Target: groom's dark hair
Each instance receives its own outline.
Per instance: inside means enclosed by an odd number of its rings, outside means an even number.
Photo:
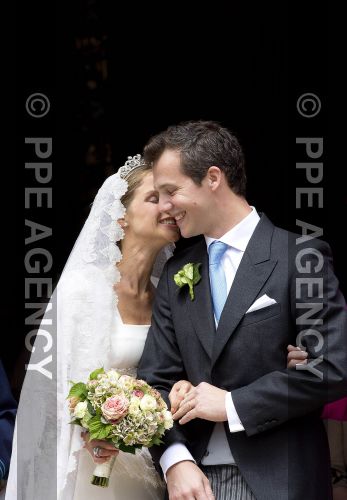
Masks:
[[[189,121],[172,126],[151,138],[144,149],[144,157],[147,163],[154,164],[166,149],[180,152],[182,171],[200,186],[210,166],[217,166],[224,172],[229,186],[235,194],[245,196],[246,186],[246,177],[243,151],[238,140],[228,129],[213,121]]]

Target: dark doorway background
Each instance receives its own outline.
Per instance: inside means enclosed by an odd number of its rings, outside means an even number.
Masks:
[[[296,218],[324,227],[324,238],[332,245],[336,271],[345,295],[347,286],[342,247],[343,235],[336,228],[336,213],[343,214],[346,207],[346,194],[342,183],[336,182],[336,170],[325,153],[327,146],[327,29],[326,12],[316,3],[300,5],[290,2],[210,2],[138,3],[116,4],[99,0],[89,0],[57,5],[53,12],[42,2],[18,7],[18,16],[29,21],[20,33],[17,54],[18,127],[16,135],[17,145],[16,172],[28,186],[32,180],[27,174],[21,177],[25,161],[31,161],[29,152],[24,146],[24,136],[53,136],[53,208],[49,210],[30,210],[29,217],[53,228],[53,235],[48,244],[54,258],[53,279],[57,279],[87,214],[96,191],[105,178],[116,171],[129,156],[140,152],[150,136],[171,124],[190,119],[213,119],[232,129],[239,138],[245,150],[248,176],[248,200],[279,226],[296,231]],[[295,209],[295,188],[306,185],[302,172],[296,172],[295,163],[306,159],[303,150],[296,146],[295,137],[324,137],[324,181],[320,184],[324,189],[324,209]],[[11,378],[13,388],[18,396],[25,357],[22,317],[18,312],[18,305],[23,303],[22,286],[9,281],[2,314],[3,324],[14,326],[10,347],[2,349],[2,356]],[[40,122],[26,116],[24,106],[27,96],[36,90],[50,96],[51,108],[49,116]],[[321,114],[312,120],[303,119],[296,111],[296,99],[304,92],[315,92],[323,102]],[[19,208],[18,226],[23,226],[23,212]],[[24,248],[20,237],[17,233],[18,248]],[[12,267],[18,269],[18,261],[13,257]],[[18,279],[23,280],[20,269]]]

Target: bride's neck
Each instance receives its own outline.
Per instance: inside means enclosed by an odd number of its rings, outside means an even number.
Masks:
[[[152,288],[150,279],[156,258],[160,249],[154,249],[134,242],[130,243],[123,239],[122,246],[122,260],[117,266],[121,275],[121,284],[122,288],[125,287],[133,294],[137,296],[149,292]]]

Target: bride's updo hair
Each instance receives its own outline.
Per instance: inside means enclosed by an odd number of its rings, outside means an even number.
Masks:
[[[121,197],[121,202],[127,210],[134,196],[136,190],[141,184],[146,174],[152,170],[151,165],[146,163],[141,165],[133,170],[126,176],[126,180],[128,184],[128,188],[126,193]]]
[[[152,169],[149,163],[145,163],[130,171],[129,173],[125,178],[128,184],[128,188],[125,194],[121,197],[120,201],[124,206],[127,210],[129,206],[134,197],[136,189],[140,186],[144,178]],[[120,250],[122,249],[122,240],[120,240],[116,243]]]

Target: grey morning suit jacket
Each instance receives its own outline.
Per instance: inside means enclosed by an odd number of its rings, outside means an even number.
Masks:
[[[328,500],[332,498],[330,477],[328,444],[320,416],[322,405],[347,395],[347,322],[345,304],[332,268],[332,259],[329,246],[321,240],[300,241],[298,236],[274,226],[263,214],[250,240],[238,269],[216,331],[210,294],[208,259],[205,241],[196,243],[168,261],[158,286],[152,321],[137,375],[156,387],[166,399],[174,382],[185,378],[195,385],[204,381],[231,392],[236,409],[246,431],[231,434],[226,421],[225,426],[231,451],[242,474],[258,500]],[[171,443],[180,442],[186,445],[198,463],[205,453],[214,423],[201,419],[196,419],[183,426],[176,424],[165,436],[165,444],[150,449],[157,467],[161,455]],[[309,354],[309,361],[316,371],[287,369],[287,344],[298,344],[297,334],[307,331],[301,339]],[[187,286],[179,289],[172,278],[188,262],[201,263],[201,281],[194,287],[195,300],[190,299]],[[276,304],[245,314],[255,300],[265,294],[274,299]]]

